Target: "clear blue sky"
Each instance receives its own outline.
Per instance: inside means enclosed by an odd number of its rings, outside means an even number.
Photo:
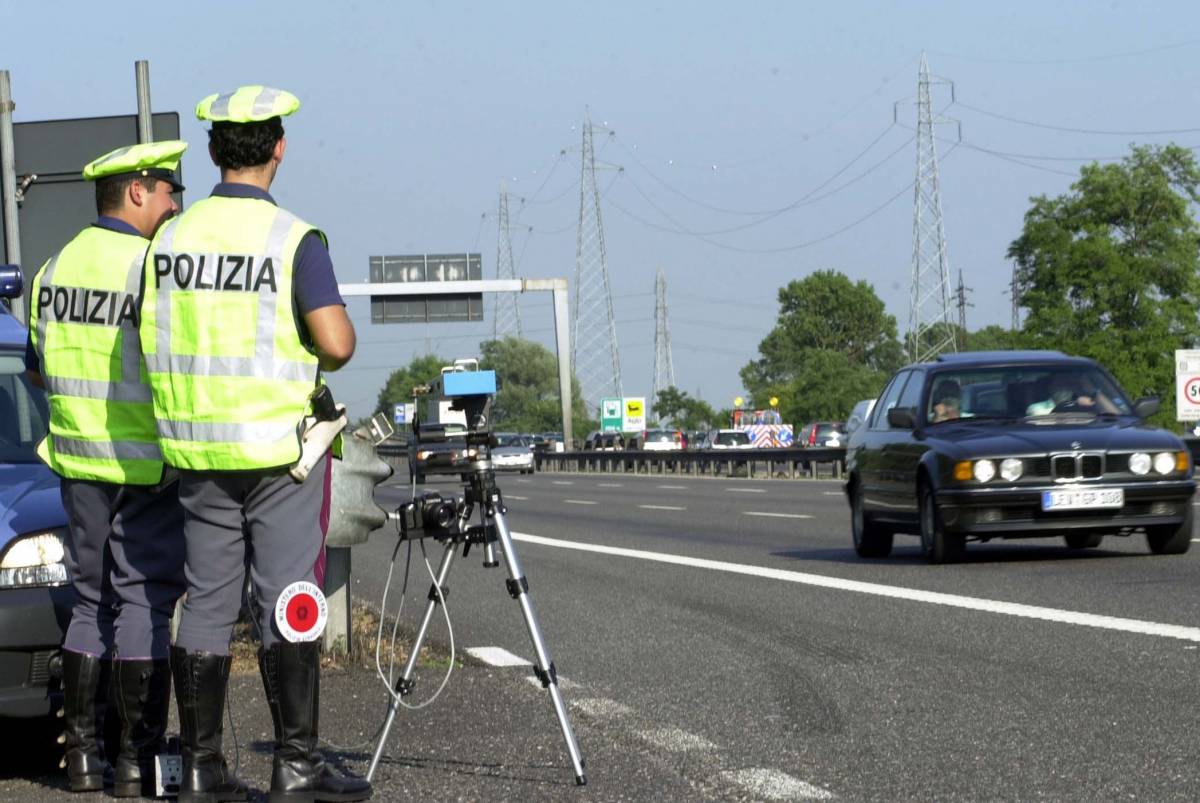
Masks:
[[[1200,11],[1194,2],[1160,3],[609,3],[368,3],[38,4],[6,0],[0,4],[5,32],[0,68],[10,70],[19,121],[135,112],[133,61],[150,60],[153,108],[181,112],[189,200],[198,198],[217,177],[206,155],[204,129],[190,113],[199,97],[245,84],[264,83],[295,91],[304,107],[286,122],[290,149],[273,191],[280,203],[327,230],[340,282],[364,282],[370,254],[480,250],[486,277],[496,271],[496,203],[501,180],[530,202],[511,206],[512,217],[533,231],[513,233],[522,276],[573,276],[579,196],[579,127],[586,110],[617,133],[597,140],[600,161],[626,169],[602,172],[604,222],[626,393],[649,393],[653,381],[654,270],[666,271],[677,384],[720,407],[741,391],[738,373],[775,321],[777,288],[826,267],[872,283],[903,331],[907,323],[911,249],[915,149],[908,129],[891,127],[895,100],[903,123],[912,125],[919,53],[926,49],[932,72],[955,81],[959,103],[948,108],[970,146],[1028,156],[1012,161],[963,146],[948,154],[956,128],[941,128],[943,206],[951,265],[972,289],[969,328],[1009,322],[1007,245],[1018,233],[1030,195],[1063,192],[1085,158],[1120,157],[1134,141],[1200,145],[1200,130],[1171,136],[1083,134],[1007,122],[977,110],[1064,128],[1122,132],[1200,129]],[[349,304],[361,340],[356,358],[330,382],[355,416],[369,412],[389,371],[428,349],[449,358],[473,355],[492,325],[371,326],[365,299]],[[551,344],[550,298],[535,295],[522,300],[523,321],[532,338]],[[818,195],[862,177],[830,196],[766,220],[751,213],[787,206],[825,182],[878,138],[876,144]],[[864,217],[899,192],[896,200],[841,234],[799,249]],[[712,231],[757,224],[708,239],[664,230]],[[943,89],[934,105],[951,101]]]

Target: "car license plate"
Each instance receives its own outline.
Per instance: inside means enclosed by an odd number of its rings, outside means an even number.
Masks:
[[[1044,491],[1042,497],[1042,507],[1043,511],[1062,510],[1073,510],[1095,508],[1120,508],[1124,506],[1124,494],[1123,489],[1072,489]]]

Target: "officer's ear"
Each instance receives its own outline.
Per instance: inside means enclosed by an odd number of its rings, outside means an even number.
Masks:
[[[281,137],[275,144],[272,156],[277,165],[282,162],[286,148],[286,137]]]
[[[208,146],[208,151],[211,159],[214,165],[219,167],[220,166],[216,155],[214,146],[210,143]]]
[[[135,179],[128,183],[126,191],[126,198],[131,206],[141,208],[144,204],[147,191],[141,180]]]

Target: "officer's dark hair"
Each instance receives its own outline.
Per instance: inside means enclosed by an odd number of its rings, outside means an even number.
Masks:
[[[218,166],[224,169],[238,170],[266,164],[271,158],[275,144],[285,135],[280,116],[276,116],[267,120],[248,123],[233,123],[215,120],[209,133],[209,141]]]
[[[155,191],[159,179],[154,177],[125,176],[98,179],[95,183],[95,196],[97,215],[109,215],[122,209],[129,186],[135,181],[139,182],[147,192],[151,193]]]

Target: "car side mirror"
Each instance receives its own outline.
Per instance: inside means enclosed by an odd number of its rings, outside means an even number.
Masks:
[[[1134,404],[1133,411],[1136,416],[1142,419],[1147,418],[1159,412],[1161,406],[1160,399],[1156,396],[1147,396],[1138,399]]]
[[[914,429],[914,418],[912,409],[905,407],[895,407],[887,411],[887,418],[890,427],[900,429]]]
[[[0,265],[0,298],[13,299],[22,296],[24,288],[23,275],[21,269],[18,265],[5,265]]]

